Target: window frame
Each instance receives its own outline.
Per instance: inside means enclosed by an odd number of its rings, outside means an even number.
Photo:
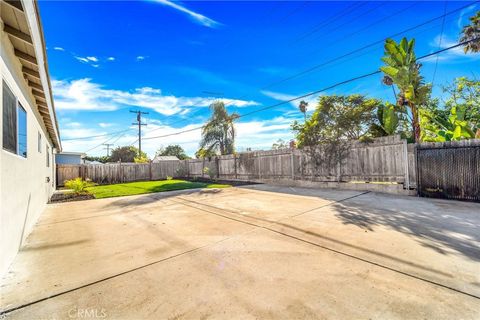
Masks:
[[[49,168],[50,166],[50,147],[47,143],[46,145],[46,167]]]
[[[4,108],[3,103],[6,90],[3,89],[6,87],[13,97],[15,101],[15,112],[13,113],[15,117],[15,150],[10,149],[5,147],[3,139],[2,137],[2,150],[12,154],[22,159],[28,159],[28,115],[27,111],[20,102],[18,98],[13,91],[10,86],[4,78],[2,78],[2,120],[5,111]],[[20,154],[19,123],[19,113],[20,109],[24,111],[25,115],[25,146],[26,156]],[[2,131],[4,127],[5,129],[5,124],[2,124]]]
[[[42,153],[42,135],[40,131],[38,131],[37,142],[37,149],[38,153]]]

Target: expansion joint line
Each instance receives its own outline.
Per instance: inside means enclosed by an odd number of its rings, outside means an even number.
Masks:
[[[279,231],[267,226],[245,221],[222,214],[203,208],[198,208],[200,207],[189,204],[183,203],[184,205],[231,220],[236,221],[276,233],[295,240],[315,246],[319,248],[363,262],[372,265],[409,277],[424,282],[449,290],[480,300],[480,296],[470,293],[461,290],[441,283],[414,275],[407,272],[395,269],[395,268],[360,257],[356,256],[352,254],[335,249],[307,240]],[[237,214],[236,212],[227,210],[226,209],[204,204],[191,200],[180,198],[185,201],[202,206],[210,207],[223,212]],[[335,201],[321,207],[325,207],[340,202],[350,199],[346,198],[341,200]],[[274,224],[272,223],[278,222],[284,219],[280,219],[276,221],[268,221],[267,223]],[[361,196],[361,194],[349,198]],[[368,191],[362,194],[370,193]],[[293,217],[287,217],[286,219]],[[319,209],[317,208],[312,210]]]

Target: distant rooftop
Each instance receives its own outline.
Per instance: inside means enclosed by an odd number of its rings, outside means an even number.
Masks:
[[[178,160],[176,161],[180,160],[175,156],[155,156],[155,157],[152,161],[152,162],[169,161],[173,161]]]

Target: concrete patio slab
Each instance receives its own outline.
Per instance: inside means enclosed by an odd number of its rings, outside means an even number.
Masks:
[[[27,240],[1,284],[1,308],[12,319],[46,318],[51,319],[79,318],[85,312],[112,319],[233,318],[361,318],[384,319],[423,318],[449,319],[453,318],[476,319],[480,318],[480,204],[465,203],[339,190],[320,190],[256,185],[249,187],[163,193],[50,205]]]

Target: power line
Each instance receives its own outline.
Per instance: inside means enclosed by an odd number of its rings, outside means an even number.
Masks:
[[[142,123],[142,114],[149,114],[149,112],[143,112],[139,110],[130,110],[131,113],[135,113],[137,115],[136,118],[137,123],[132,123],[132,125],[138,125],[138,142],[139,156],[140,158],[142,153],[141,148],[141,138],[142,140],[141,130],[142,126],[146,126],[147,125],[146,123]]]
[[[311,67],[292,75],[280,80],[271,83],[261,88],[261,90],[267,89],[271,87],[275,86],[279,84],[309,73],[325,65],[330,64],[339,60],[343,58],[347,57],[383,42],[388,38],[393,38],[402,34],[418,28],[428,24],[434,21],[441,19],[445,16],[447,16],[462,10],[480,1],[475,1],[467,5],[466,5],[434,18],[428,20],[414,26],[410,27],[386,37],[368,44],[344,54],[331,59]]]
[[[121,133],[115,136],[111,137],[97,145],[83,152],[86,153],[87,153],[97,148],[102,146],[103,144],[108,142],[113,139],[119,136],[122,136],[126,134],[126,132],[122,133],[124,134]],[[128,130],[132,130],[130,129],[132,128],[128,129]]]
[[[110,153],[110,147],[114,145],[113,143],[104,143],[102,144],[106,146],[106,148],[103,148],[107,150],[107,157],[109,157]]]
[[[357,9],[364,5],[364,3],[355,3],[348,6],[344,9],[337,13],[332,16],[325,21],[316,26],[316,31],[320,30],[320,28],[327,26],[333,22],[351,12],[352,10]],[[281,21],[289,17],[294,14],[306,5],[309,1],[305,1],[305,2],[294,10],[289,14],[281,19]],[[167,125],[171,126],[179,123],[184,122],[188,119],[180,119]],[[233,104],[236,99],[230,99],[232,100],[224,105],[227,106]],[[162,129],[162,127],[158,127],[160,128],[153,129],[150,133]],[[128,145],[134,144],[139,140],[137,139],[132,142]],[[201,111],[200,110],[190,115],[190,117]],[[238,99],[241,99],[247,95],[243,95]],[[379,6],[375,7],[378,8]],[[317,31],[312,32],[313,33]]]
[[[367,10],[361,13],[356,15],[352,18],[342,24],[339,25],[333,28],[327,29],[326,31],[330,34],[335,31],[340,29],[341,28],[346,26],[363,17],[387,4],[387,2],[383,2],[378,5]],[[318,39],[318,37],[313,38],[316,39]]]
[[[278,103],[262,108],[240,115],[236,119],[241,118],[260,112],[280,106],[288,103],[308,97],[325,91],[330,90],[336,87],[349,83],[362,79],[381,73],[380,69],[372,72],[352,78],[342,81],[321,89],[310,92],[306,94],[282,101]],[[427,54],[417,58],[417,61],[454,49],[458,47],[463,46],[471,42],[479,40],[480,38],[475,38],[440,50]],[[172,136],[180,134],[194,131],[202,129],[205,125],[200,126],[186,130],[179,131],[174,133],[151,137],[143,138],[146,140],[154,139]]]
[[[353,2],[355,3],[349,5],[332,16],[331,16],[325,20],[316,25],[310,30],[293,40],[292,43],[297,43],[308,37],[313,34],[319,31],[326,26],[351,13],[353,12],[364,5],[365,5],[365,3],[357,2]]]
[[[116,131],[118,132],[113,132],[105,134],[90,136],[80,137],[76,138],[72,138],[62,139],[62,141],[66,141],[81,140],[87,140],[92,138],[105,137],[103,136],[117,135],[115,134],[121,133],[132,129],[125,129],[127,130]]]
[[[386,38],[392,38],[402,34],[416,29],[429,24],[435,21],[462,10],[480,1],[474,1],[474,2],[456,9],[452,10],[447,13],[430,19],[411,27],[407,28],[403,30],[381,39],[373,42],[361,47],[339,56],[299,72],[288,77],[271,83],[264,86],[259,89],[264,90],[282,83],[286,82],[304,75],[321,68],[332,63],[353,55],[364,50],[375,46],[383,43]],[[353,5],[351,5],[346,8],[340,12],[330,18],[331,19],[339,15],[344,15],[349,12],[347,11],[352,9]],[[182,119],[169,124],[171,126],[180,123],[184,122],[188,119]],[[320,26],[328,25],[329,21],[324,21]],[[162,126],[151,131],[150,133],[158,130],[162,129]],[[237,98],[239,99],[246,98],[247,94]],[[234,99],[230,103],[226,103],[225,106],[227,106],[233,103]],[[137,139],[129,145],[132,145],[138,141]],[[407,7],[405,10],[411,7]],[[151,139],[149,138],[143,138],[146,139]]]
[[[280,80],[271,83],[264,86],[259,89],[264,90],[282,83],[312,72],[332,63],[354,55],[354,54],[383,43],[386,38],[392,38],[402,34],[416,29],[452,14],[470,6],[470,5],[480,1],[475,1],[470,4],[453,10],[449,12],[434,18],[425,21],[421,23],[398,32],[389,36],[383,38],[346,53],[339,56],[323,62],[319,64]],[[187,119],[183,119],[176,121],[169,124],[170,126],[187,121]],[[163,127],[158,127],[160,128],[153,129],[150,133],[159,130]],[[238,100],[244,98],[249,95],[245,94],[245,95],[239,97]],[[225,106],[231,105],[235,99],[232,99],[231,103],[226,103]],[[410,8],[414,5],[407,7],[400,11],[401,12]],[[129,144],[132,145],[139,140],[136,140]],[[353,6],[349,6],[345,9],[350,8]],[[195,115],[197,113],[193,113],[191,116]],[[375,23],[381,22],[380,20]],[[349,35],[355,34],[355,32],[351,34]],[[338,43],[339,41],[335,42]]]
[[[417,1],[416,3],[411,4],[400,10],[396,10],[395,12],[380,19],[364,27],[346,35],[341,36],[341,41],[345,41],[348,38],[352,36],[362,32],[384,21],[400,14],[408,10],[417,5],[418,5]],[[322,47],[311,52],[309,55],[313,54],[331,47],[336,44],[338,44],[338,41],[331,41],[326,46],[322,45]]]
[[[439,49],[441,48],[444,32],[445,20],[445,16],[444,16],[442,21],[440,38],[439,39],[438,47]],[[436,75],[438,65],[439,55],[437,55],[436,58],[434,71],[432,79],[432,87],[433,87]],[[444,13],[446,12],[447,6],[447,1],[444,1]]]

